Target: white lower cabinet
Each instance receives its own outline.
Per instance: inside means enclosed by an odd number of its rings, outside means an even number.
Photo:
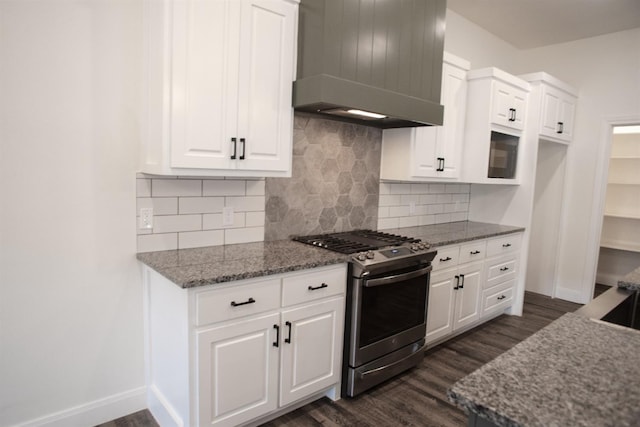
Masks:
[[[145,284],[147,299],[147,340],[149,392],[148,406],[161,426],[235,426],[257,422],[262,418],[294,409],[298,402],[325,395],[335,399],[340,397],[340,386],[346,281],[346,264],[192,289],[182,289],[145,266]]]
[[[520,241],[522,237],[521,232],[490,239],[481,239],[457,245],[440,248],[432,264],[434,269],[430,279],[426,340],[427,344],[440,342],[455,335],[459,331],[465,330],[490,318],[510,307],[513,303],[517,279]]]

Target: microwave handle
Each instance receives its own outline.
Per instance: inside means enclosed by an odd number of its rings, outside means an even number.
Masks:
[[[363,285],[365,287],[371,287],[387,285],[401,281],[406,280],[424,275],[428,273],[432,270],[432,266],[430,264],[429,266],[413,271],[396,275],[374,279],[366,280]]]

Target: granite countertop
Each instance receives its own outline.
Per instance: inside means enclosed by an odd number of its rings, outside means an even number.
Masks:
[[[456,244],[479,239],[487,238],[524,231],[525,227],[518,227],[471,221],[456,222],[433,225],[411,227],[382,230],[381,231],[397,234],[401,234],[420,239],[429,243],[434,247]]]
[[[465,409],[500,426],[639,426],[640,419],[640,331],[609,324],[572,313],[567,313],[562,317],[453,385],[448,393],[450,401]]]
[[[640,266],[618,281],[618,287],[627,289],[635,291],[640,291]]]
[[[139,260],[159,273],[183,288],[188,288],[270,275],[334,264],[348,262],[350,256],[288,240],[261,242],[143,253],[136,254]],[[465,221],[452,223],[415,227],[401,228],[382,231],[419,238],[430,243],[435,247],[523,231],[523,228],[476,222]]]
[[[260,242],[154,252],[136,254],[139,260],[183,288],[187,288],[269,275],[347,262],[349,256],[289,240]]]

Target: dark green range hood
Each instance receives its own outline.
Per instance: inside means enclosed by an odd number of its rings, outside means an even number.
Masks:
[[[293,105],[296,110],[322,114],[329,118],[383,128],[410,127],[430,125],[442,125],[443,109],[440,100],[446,5],[446,0],[301,0],[299,13],[298,54],[297,78],[293,88]],[[358,111],[379,114],[382,118],[360,116]]]

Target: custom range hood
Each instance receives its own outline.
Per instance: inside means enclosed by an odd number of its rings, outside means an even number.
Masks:
[[[443,124],[443,108],[440,103],[446,0],[302,0],[299,9],[298,55],[297,79],[293,88],[293,106],[296,110],[322,114],[328,118],[382,128],[411,127]]]

